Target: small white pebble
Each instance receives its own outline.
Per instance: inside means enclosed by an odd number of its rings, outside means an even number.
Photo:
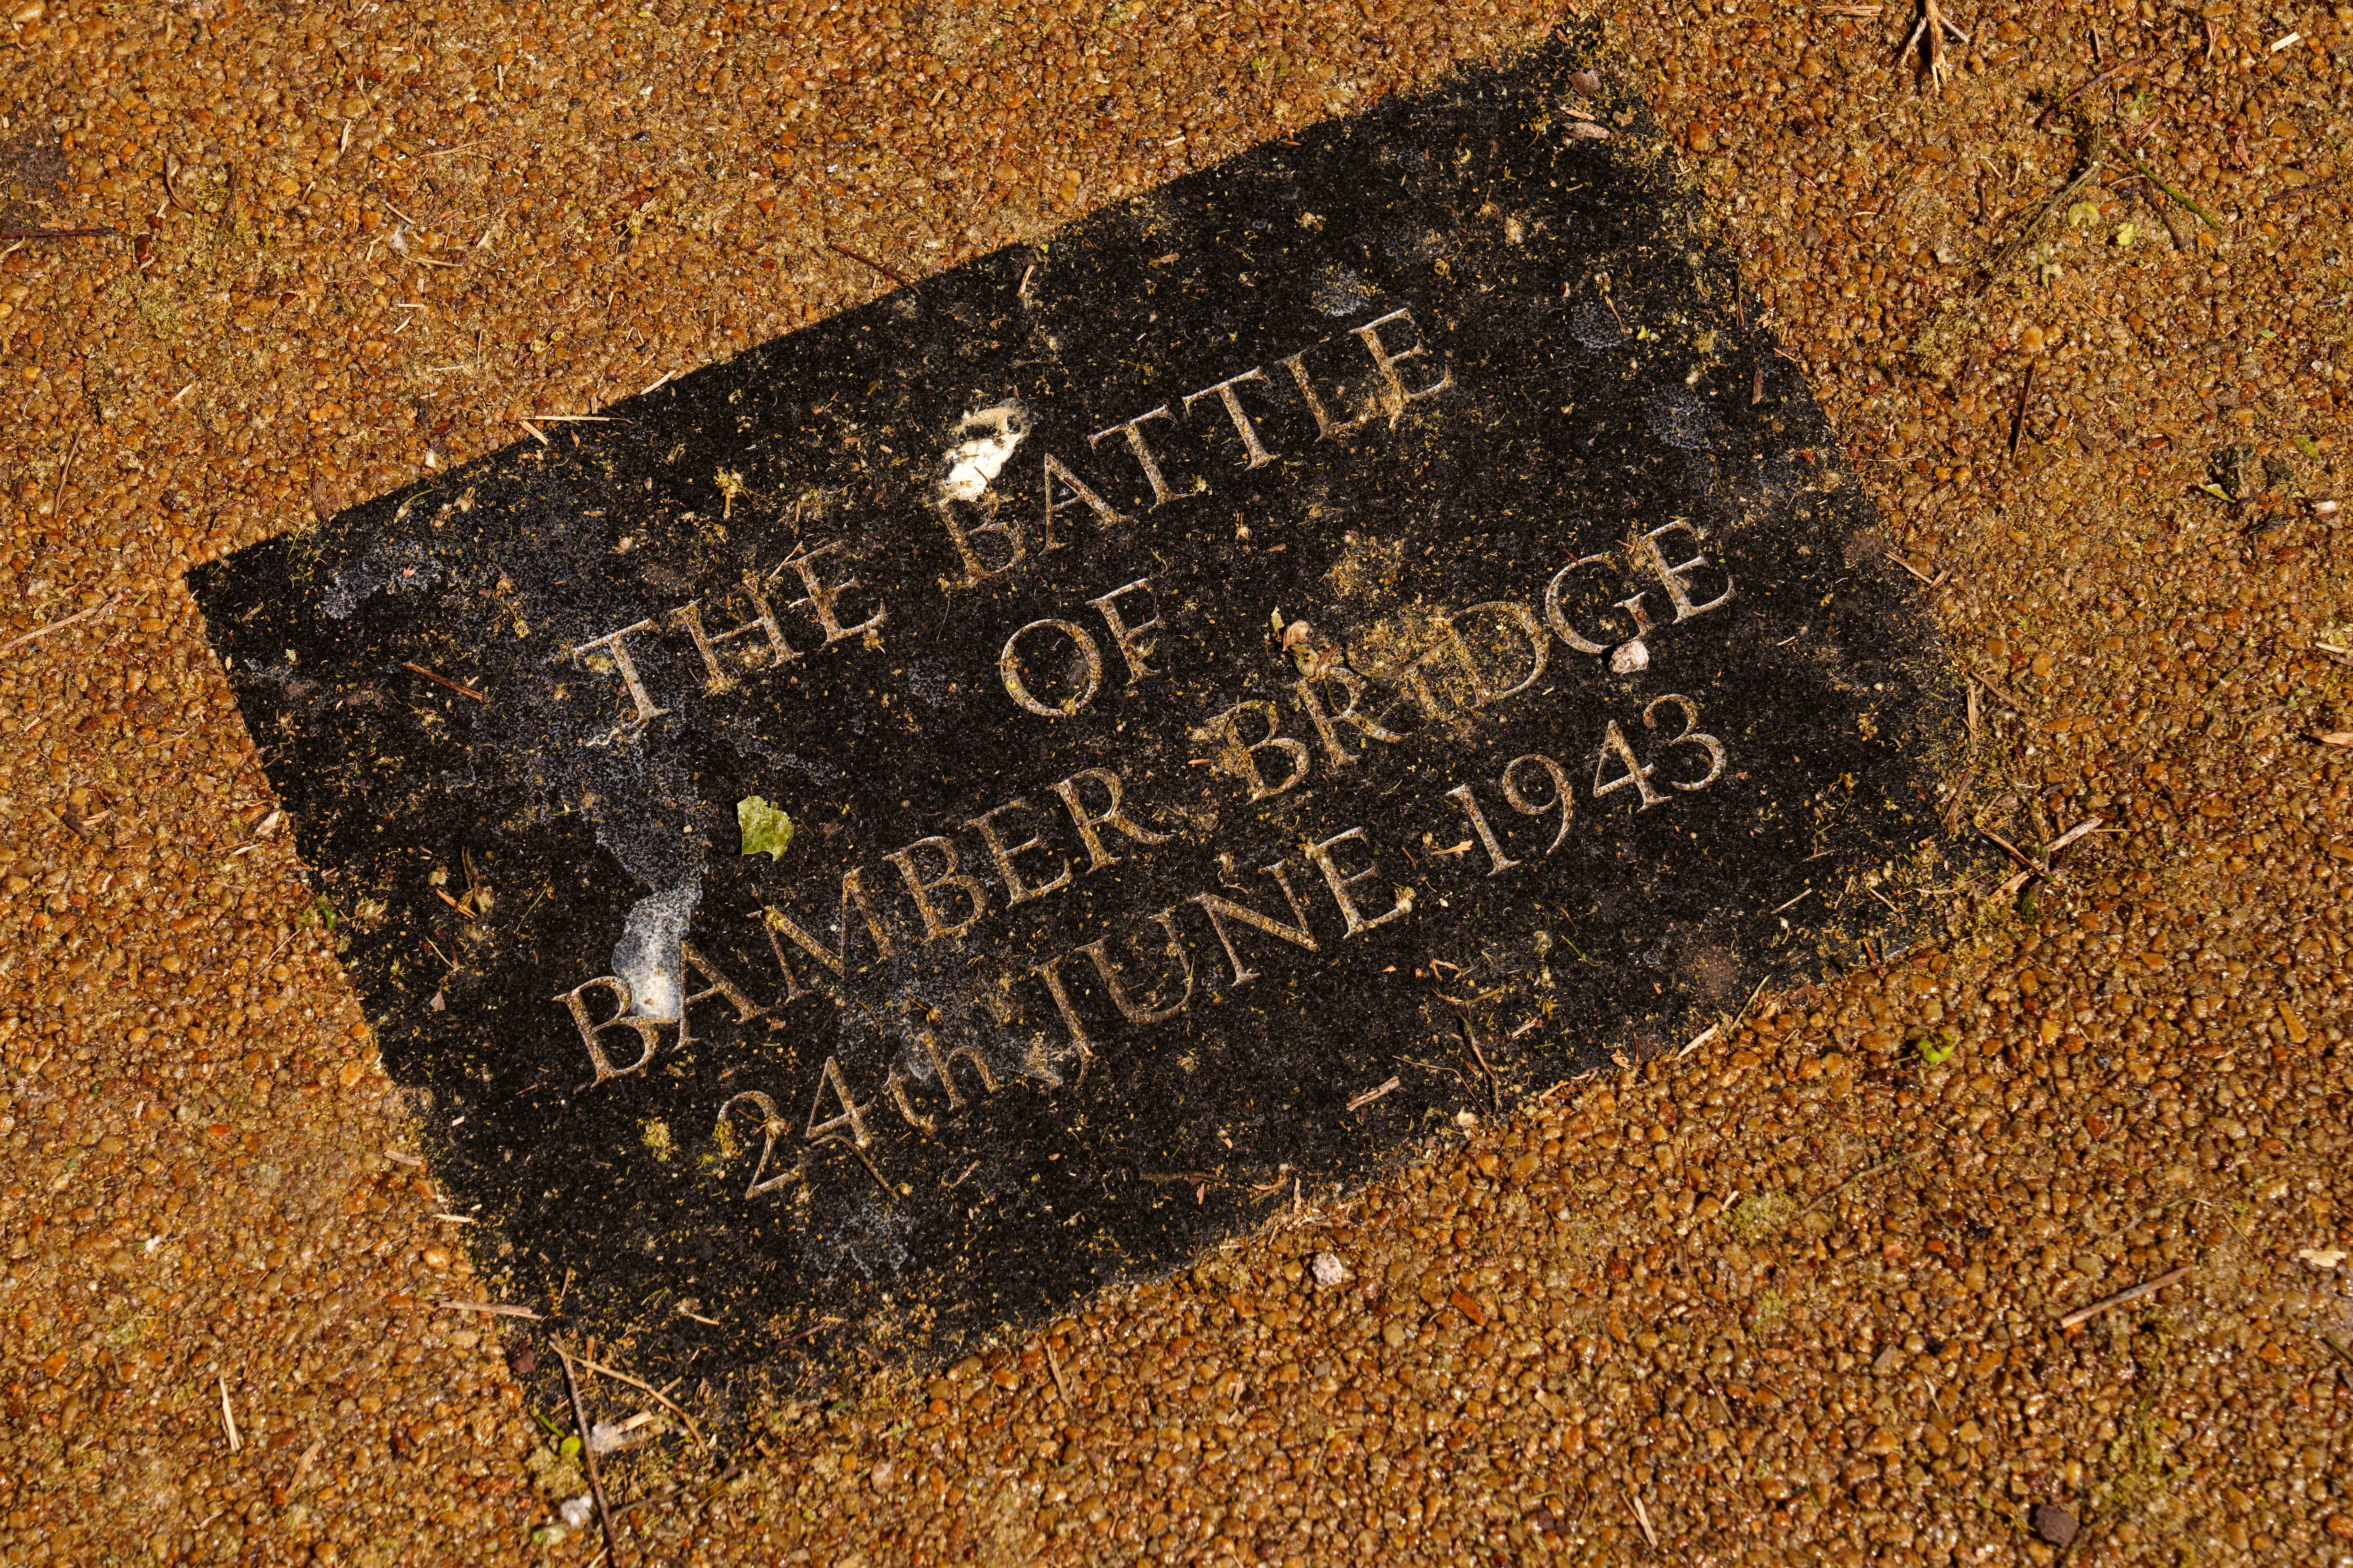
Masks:
[[[1314,1279],[1319,1286],[1328,1288],[1339,1285],[1347,1278],[1348,1270],[1339,1258],[1327,1250],[1315,1255],[1312,1265]]]
[[[577,1531],[585,1528],[593,1513],[593,1502],[588,1495],[581,1495],[564,1501],[559,1510],[559,1515],[569,1528]]]
[[[1631,674],[1646,668],[1650,661],[1650,656],[1646,646],[1641,639],[1636,638],[1622,645],[1614,651],[1609,661],[1612,672],[1620,675]]]

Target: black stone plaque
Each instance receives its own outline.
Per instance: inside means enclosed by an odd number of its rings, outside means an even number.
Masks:
[[[1955,724],[1936,647],[1795,368],[1749,321],[1634,104],[1578,91],[1574,45],[1561,43],[1224,163],[669,384],[200,572],[196,590],[273,781],[333,908],[390,1073],[413,1094],[436,1171],[512,1292],[615,1336],[700,1370],[825,1366],[848,1350],[940,1354],[1106,1283],[1180,1267],[1203,1247],[1590,1067],[1680,1047],[1757,985],[1859,952],[1936,859],[1933,795]]]

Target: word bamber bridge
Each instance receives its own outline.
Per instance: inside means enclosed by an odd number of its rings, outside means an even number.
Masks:
[[[852,1346],[938,1353],[1105,1282],[1177,1267],[1206,1244],[1597,1063],[1680,1044],[1776,971],[1793,975],[1857,941],[1938,860],[1933,795],[1952,724],[1934,648],[1804,388],[1681,226],[1682,207],[1608,102],[1582,98],[1562,47],[1244,155],[1030,246],[997,253],[446,476],[232,558],[196,584],[247,717],[350,944],[345,958],[447,1190],[479,1211],[484,1261],[521,1298],[633,1337],[639,1354],[745,1372],[826,1363]]]

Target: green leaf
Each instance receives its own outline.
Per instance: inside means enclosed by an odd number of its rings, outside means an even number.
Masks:
[[[787,813],[755,795],[739,800],[737,811],[743,854],[748,856],[765,852],[774,859],[780,858],[791,840],[793,826]]]

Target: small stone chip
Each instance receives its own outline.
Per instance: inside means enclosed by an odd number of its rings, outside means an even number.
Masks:
[[[2063,1548],[2070,1544],[2079,1532],[2080,1525],[2076,1516],[2067,1509],[2057,1504],[2042,1503],[2032,1509],[2031,1519],[2031,1526],[2039,1538],[2049,1544]]]
[[[1315,1254],[1312,1265],[1313,1276],[1317,1285],[1327,1288],[1337,1286],[1347,1278],[1348,1270],[1338,1256],[1327,1251]]]

